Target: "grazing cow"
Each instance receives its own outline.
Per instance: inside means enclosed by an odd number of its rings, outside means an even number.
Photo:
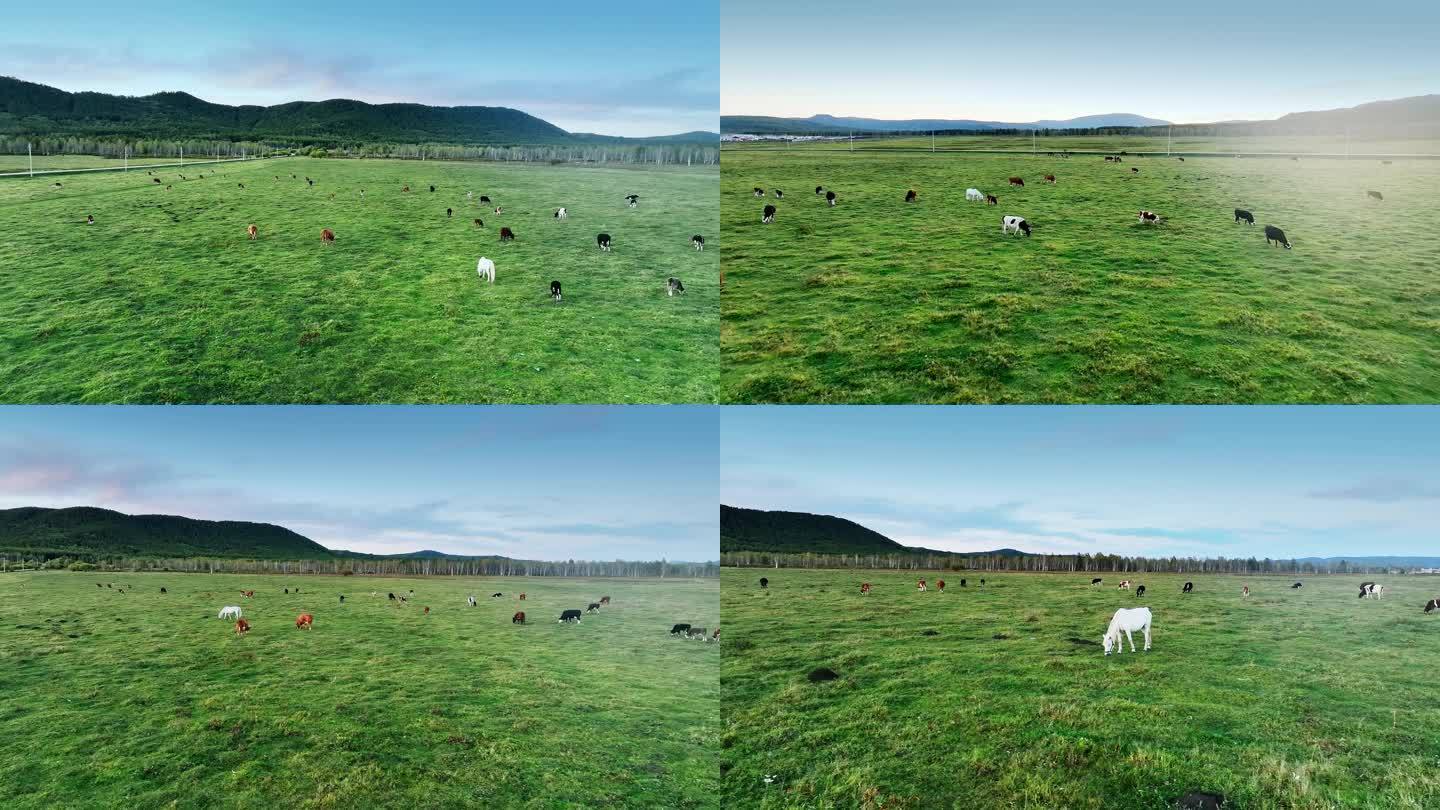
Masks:
[[[1288,240],[1284,232],[1279,228],[1272,225],[1267,225],[1264,230],[1268,246],[1272,243],[1282,246],[1287,249],[1291,249],[1291,244]]]
[[[758,197],[762,197],[766,194],[763,189],[759,187],[754,187],[753,192],[754,196]]]
[[[512,241],[516,238],[513,232],[509,227],[502,227],[500,231],[500,242],[504,242]]]
[[[985,200],[987,205],[998,205],[998,197],[990,194],[985,194]]]
[[[940,580],[937,580],[937,590],[942,593],[944,592],[945,584],[944,579]]]
[[[568,609],[563,611],[556,623],[570,622],[579,624],[581,620],[581,611],[577,609]]]
[[[525,592],[520,592],[518,599],[521,601],[525,601],[527,597]],[[604,597],[601,601],[608,604],[608,597]]]
[[[497,593],[493,593],[491,598],[498,598],[503,597],[503,593],[499,592],[495,592]]]
[[[773,223],[777,208],[773,205],[766,205],[763,210],[762,215],[762,224],[768,224]]]
[[[550,296],[554,302],[560,302],[562,299],[562,286],[560,281],[556,280],[552,280],[550,283]]]
[[[963,577],[960,581],[961,588],[966,587],[967,587],[967,579]]]
[[[490,198],[487,195],[483,195],[479,198],[479,202],[488,204],[492,202]]]
[[[827,191],[825,195],[828,205],[832,207],[836,205],[837,201],[837,196],[835,192],[831,191]]]
[[[1121,581],[1117,587],[1117,589],[1130,589],[1131,584],[1130,580],[1126,579]]]
[[[815,188],[815,193],[818,197],[823,194],[824,190],[823,186],[817,185]]]
[[[322,244],[329,246],[335,242],[335,233],[329,228],[322,229],[321,237]]]
[[[483,220],[479,218],[473,218],[473,226],[479,229],[483,229],[484,225]]]
[[[467,597],[467,602],[469,606],[473,607],[477,607],[477,600],[472,594]]]
[[[238,187],[243,190],[245,187],[243,183],[237,183]]]
[[[86,222],[91,225],[95,224],[95,219],[93,215],[87,215]]]
[[[109,583],[107,583],[105,588],[109,588],[113,589],[113,584]]]
[[[1013,187],[1023,187],[1024,183],[1023,178],[1017,177],[1010,177],[1008,180],[1009,185]]]
[[[698,251],[703,251],[705,241],[703,235],[697,234],[692,237],[692,246]]]
[[[687,637],[698,640],[706,640],[708,633],[708,629],[704,627],[691,627],[687,633]]]
[[[1383,594],[1384,586],[1372,582],[1363,584],[1362,583],[1360,596],[1363,598],[1367,596],[1376,599],[1380,599]]]
[[[769,579],[765,577],[760,577],[759,583],[762,589],[768,588]]]
[[[1250,225],[1254,225],[1254,216],[1250,211],[1238,208],[1234,210],[1235,222],[1238,223],[1243,221]]]
[[[158,178],[154,178],[153,181],[156,184],[160,184],[163,182]]]
[[[783,199],[783,190],[775,189],[773,193],[777,199]]]
[[[241,618],[236,621],[235,626],[235,634],[238,636],[243,635],[250,630],[250,624],[245,619]]]
[[[861,588],[861,595],[869,594],[871,590],[871,584],[867,582],[863,582]]]
[[[907,191],[905,198],[905,203],[914,202],[918,200],[917,192],[912,189]]]
[[[391,601],[396,601],[397,599],[396,595],[392,592],[391,591],[388,595],[388,600]]]
[[[240,618],[243,614],[242,610],[240,606],[225,606],[219,611],[218,618],[222,619],[236,618]]]
[[[567,218],[568,214],[565,207],[559,207],[554,214],[554,219],[560,219]]]
[[[1013,230],[1017,235],[1022,232],[1028,237],[1031,236],[1031,227],[1027,221],[1022,217],[1010,216],[1004,216],[1002,219],[1002,234],[1008,234]]]
[[[165,587],[161,587],[160,589],[160,593],[163,594],[167,594],[168,592],[166,588]]]
[[[430,185],[429,188],[430,192],[433,193],[436,191],[436,187],[434,185]]]
[[[685,293],[685,288],[679,279],[675,277],[669,277],[667,280],[667,296],[682,295]]]
[[[1424,613],[1428,614],[1437,609],[1440,609],[1440,598],[1431,598],[1426,604],[1424,608]]]
[[[526,616],[524,611],[517,611],[512,617],[512,624],[520,624],[522,625],[526,623]]]
[[[630,194],[632,195],[627,195],[626,199],[629,207],[633,209],[637,207],[638,195]]]
[[[1147,587],[1143,585],[1139,585],[1135,590],[1135,597],[1138,598],[1144,595],[1146,588]]]
[[[1295,582],[1297,583],[1292,584],[1291,589],[1297,589],[1302,587],[1303,583],[1299,582]]]
[[[596,602],[592,602],[587,605],[586,612],[598,612],[601,607],[600,603]]]
[[[339,595],[339,601],[342,605],[343,604],[345,600],[345,596],[343,594]]]
[[[406,185],[404,185],[402,189],[402,193],[408,193],[410,192],[410,188],[407,183]]]
[[[1247,585],[1242,587],[1242,598],[1248,599],[1249,593],[1250,595],[1250,590]]]
[[[709,640],[713,642],[718,642],[720,637],[720,628],[716,628],[713,633]]]
[[[927,590],[926,580],[920,579],[918,582],[918,591],[923,592]]]
[[[1145,210],[1140,210],[1138,217],[1139,221],[1143,224],[1158,224],[1162,218],[1158,214]]]
[[[687,623],[677,623],[672,626],[671,635],[686,635],[691,627],[691,625]]]
[[[423,614],[427,616],[430,611],[430,609],[428,606],[424,606],[423,610]]]
[[[1102,578],[1092,578],[1091,582],[1091,586],[1099,585],[1102,584],[1103,580]]]
[[[603,252],[611,252],[611,236],[607,233],[599,233],[596,238],[597,245]]]
[[[313,621],[313,616],[310,614],[300,614],[296,620],[296,627],[299,629],[312,629]]]
[[[247,236],[249,240],[256,240],[258,237],[258,230],[257,225],[251,224],[247,226]]]
[[[1056,179],[1054,175],[1045,175],[1043,179],[1053,185],[1056,183]]]
[[[453,218],[453,209],[447,207],[446,212],[447,210],[447,218]]]
[[[503,207],[497,206],[494,209],[494,213],[498,215],[502,213]]]
[[[104,586],[100,583],[96,583],[97,587],[98,588],[102,588],[102,590]]]
[[[243,595],[248,598],[253,598],[254,594],[254,590],[241,591]]]
[[[1142,607],[1131,609],[1120,609],[1115,612],[1105,634],[1102,639],[1104,654],[1109,656],[1114,648],[1118,647],[1117,652],[1123,653],[1122,631],[1130,643],[1132,652],[1136,652],[1132,634],[1136,629],[1144,632],[1144,650],[1149,651],[1151,647],[1151,633],[1152,615],[1150,609]]]
[[[1193,591],[1193,583],[1188,581],[1184,585],[1182,589],[1182,593],[1188,594]]]
[[[284,590],[283,588],[283,593],[288,595],[289,594],[289,590],[290,589],[286,588]]]
[[[477,273],[482,281],[486,281],[493,284],[495,280],[496,272],[494,261],[482,256],[477,263]]]
[[[985,195],[976,188],[968,188],[966,191],[966,200],[969,202],[978,201],[982,201],[985,199]]]
[[[1384,198],[1380,192],[1371,190],[1373,191],[1367,191],[1367,195],[1368,197],[1382,202]]]
[[[1138,167],[1132,167],[1130,170],[1132,173],[1137,174],[1141,171]]]

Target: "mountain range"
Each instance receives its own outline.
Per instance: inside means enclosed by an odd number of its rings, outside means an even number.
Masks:
[[[1355,136],[1400,135],[1408,137],[1440,137],[1440,95],[1425,95],[1392,100],[1377,101],[1346,108],[1291,113],[1272,120],[1181,124],[1129,113],[1112,113],[1067,119],[1024,122],[1004,122],[969,119],[883,119],[818,115],[802,118],[727,115],[721,117],[721,132],[727,134],[843,135],[852,132],[895,132],[1031,130],[1046,129],[1136,128],[1174,126],[1179,130],[1200,129],[1211,135],[1293,135],[1314,134],[1333,135],[1349,131]]]
[[[468,145],[627,143],[710,143],[719,139],[717,133],[695,132],[649,138],[624,138],[584,133],[570,133],[533,115],[512,108],[479,106],[440,107],[409,103],[373,104],[356,100],[296,101],[273,106],[213,104],[184,92],[165,92],[144,96],[121,96],[95,92],[69,92],[41,84],[0,76],[0,135],[57,137],[72,136],[220,140],[259,140],[288,143],[440,143]]]

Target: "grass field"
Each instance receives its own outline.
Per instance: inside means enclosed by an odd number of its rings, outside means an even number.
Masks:
[[[7,807],[718,807],[718,645],[672,638],[667,633],[675,620],[718,626],[718,583],[674,580],[485,579],[49,573],[0,575],[0,789]],[[605,594],[613,604],[576,625],[555,623],[562,608],[582,608]],[[253,629],[242,639],[216,613],[229,604],[241,605]],[[391,607],[385,593],[413,590],[410,607]],[[293,625],[301,611],[315,615],[314,630],[305,633]],[[525,609],[532,624],[511,625],[516,609]],[[256,590],[253,600],[238,595],[242,587]]]
[[[728,639],[722,655],[723,727],[721,766],[725,806],[838,808],[1003,807],[1048,808],[1166,808],[1192,789],[1222,793],[1229,808],[1423,808],[1440,806],[1440,712],[1435,711],[1435,674],[1440,665],[1440,615],[1422,615],[1424,599],[1440,595],[1440,577],[1373,577],[1391,590],[1379,601],[1356,599],[1361,576],[1311,577],[1295,592],[1287,579],[1216,576],[1130,575],[1150,590],[1142,600],[1114,587],[1122,577],[1105,573],[1105,585],[1091,588],[1088,575],[974,574],[946,573],[947,592],[917,593],[912,573],[724,569],[721,607]],[[1099,642],[1115,609],[1144,603],[1155,613],[1151,652],[1104,657]],[[822,666],[838,672],[838,680],[811,684],[806,674]],[[858,594],[862,580],[874,584],[871,596]],[[1196,584],[1195,594],[1180,595],[1186,579]],[[768,594],[755,584],[762,575],[771,579]],[[1240,598],[1242,583],[1253,589],[1249,601]]]
[[[973,151],[992,150],[1031,152],[1096,151],[1115,154],[1121,151],[1154,153],[1189,152],[1311,154],[1347,154],[1390,155],[1440,155],[1440,143],[1432,139],[1391,139],[1387,140],[1355,138],[1348,142],[1343,136],[1247,136],[1207,137],[1195,136],[1167,138],[1141,135],[1077,136],[1040,136],[1033,139],[1029,135],[1001,136],[953,135],[931,137],[923,134],[912,136],[889,136],[856,140],[808,141],[785,144],[774,142],[731,142],[725,144],[726,155],[732,150],[788,149],[792,151],[847,150],[868,151],[889,149],[924,150],[928,149]]]
[[[91,168],[121,168],[126,164],[123,159],[89,155],[35,155],[33,159],[33,167],[35,171],[54,170],[67,170]],[[27,155],[0,154],[0,174],[27,171],[31,168],[31,160]],[[143,167],[149,164],[178,162],[178,158],[150,157],[132,157],[128,163],[132,168],[138,166]],[[64,182],[64,177],[54,178]]]
[[[295,159],[189,170],[164,169],[160,186],[144,173],[64,176],[59,190],[47,179],[0,179],[0,401],[27,403],[278,403],[713,402],[718,382],[718,222],[715,172],[701,170]],[[483,255],[495,260],[498,278],[494,286],[479,282],[475,262]],[[602,230],[613,235],[614,252],[602,255],[594,241]],[[688,294],[667,298],[665,280],[679,276]],[[557,304],[547,294],[552,278],[564,284],[564,300]],[[337,234],[334,246],[322,247],[319,231],[327,226]],[[512,227],[518,240],[500,245],[499,227]],[[704,253],[690,247],[696,232],[710,240]],[[623,196],[640,194],[640,207],[629,210]],[[259,226],[258,241],[245,238],[249,223]],[[566,221],[551,216],[562,204],[570,210]],[[486,194],[504,213],[477,203]]]
[[[727,286],[722,307],[722,402],[1364,403],[1436,402],[1440,394],[1440,213],[1433,190],[1440,181],[1440,162],[1196,158],[1188,161],[1132,157],[1119,166],[1088,158],[741,149],[722,157],[721,206]],[[1033,238],[1001,236],[1001,215],[1024,216],[1034,227]],[[1262,231],[1268,223],[1284,228],[1294,250],[1268,247]],[[999,196],[999,207],[964,201],[971,186]],[[1138,224],[1138,210],[1156,211],[1167,220],[1158,227]],[[786,191],[784,200],[754,198],[754,186]],[[769,202],[779,208],[775,224],[761,225],[761,208]],[[812,191],[817,184],[838,192],[834,209]],[[1234,208],[1253,210],[1256,226],[1234,223]],[[908,188],[919,191],[918,204],[902,202]],[[1008,187],[1012,174],[1025,178],[1025,188]],[[1381,191],[1384,203],[1367,199],[1367,190]]]

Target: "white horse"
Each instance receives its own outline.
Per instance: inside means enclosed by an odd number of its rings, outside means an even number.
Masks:
[[[482,256],[477,263],[477,271],[479,276],[482,281],[487,281],[493,284],[495,280],[496,270],[494,262]]]
[[[1116,611],[1102,640],[1105,655],[1109,655],[1114,647],[1118,647],[1118,652],[1123,653],[1123,642],[1120,637],[1122,631],[1129,640],[1132,652],[1136,652],[1132,632],[1138,630],[1143,630],[1144,638],[1144,650],[1148,651],[1151,646],[1151,632],[1152,615],[1149,608],[1142,607],[1130,609],[1123,608]]]
[[[223,619],[239,619],[242,615],[242,609],[238,606],[225,606],[219,611],[218,618]]]
[[[983,193],[979,190],[975,188],[970,188],[966,190],[966,197],[967,201],[984,201],[985,198]]]

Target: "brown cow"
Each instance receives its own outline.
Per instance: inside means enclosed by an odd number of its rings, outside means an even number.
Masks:
[[[867,594],[871,592],[871,584],[867,582],[863,582],[861,587],[861,591],[862,595]]]
[[[918,582],[917,590],[922,592],[926,591],[927,587],[926,580],[920,579]]]
[[[253,240],[258,239],[258,229],[256,225],[250,224],[247,228],[247,233],[248,239]]]
[[[313,615],[306,613],[308,614],[300,614],[296,620],[296,627],[299,629],[312,629],[313,621]]]
[[[410,188],[407,183],[406,185],[404,185],[402,189],[402,193],[406,193],[410,192]]]
[[[476,217],[473,221],[475,228],[483,228],[484,226],[483,220],[480,219]]]
[[[1024,183],[1023,179],[1019,177],[1010,177],[1008,181],[1010,186],[1014,186],[1023,187]]]
[[[986,201],[987,205],[998,205],[998,198],[994,195],[986,194]]]
[[[526,624],[526,617],[525,612],[521,611],[515,613],[512,618],[512,624]]]
[[[526,593],[522,592],[519,595],[519,600],[523,601],[526,600]]]
[[[1055,175],[1052,174],[1044,176],[1044,180],[1052,184],[1056,184],[1056,180]]]
[[[608,596],[602,596],[600,600],[600,604],[605,605],[609,605],[612,597]]]
[[[329,228],[322,229],[321,238],[323,244],[332,246],[335,241],[335,233]]]
[[[1161,218],[1158,214],[1145,210],[1140,210],[1138,217],[1139,221],[1143,224],[1158,224]]]
[[[939,592],[944,593],[945,583],[943,579],[937,581],[937,588]]]
[[[512,241],[516,238],[512,230],[508,227],[502,227],[500,233],[500,242]]]
[[[430,611],[430,608],[426,605],[423,609],[423,613],[427,616]]]
[[[237,620],[235,627],[235,632],[237,636],[242,635],[250,630],[250,624],[244,619],[242,618]]]
[[[917,201],[917,192],[912,189],[907,191],[905,198],[905,202],[913,202]]]

